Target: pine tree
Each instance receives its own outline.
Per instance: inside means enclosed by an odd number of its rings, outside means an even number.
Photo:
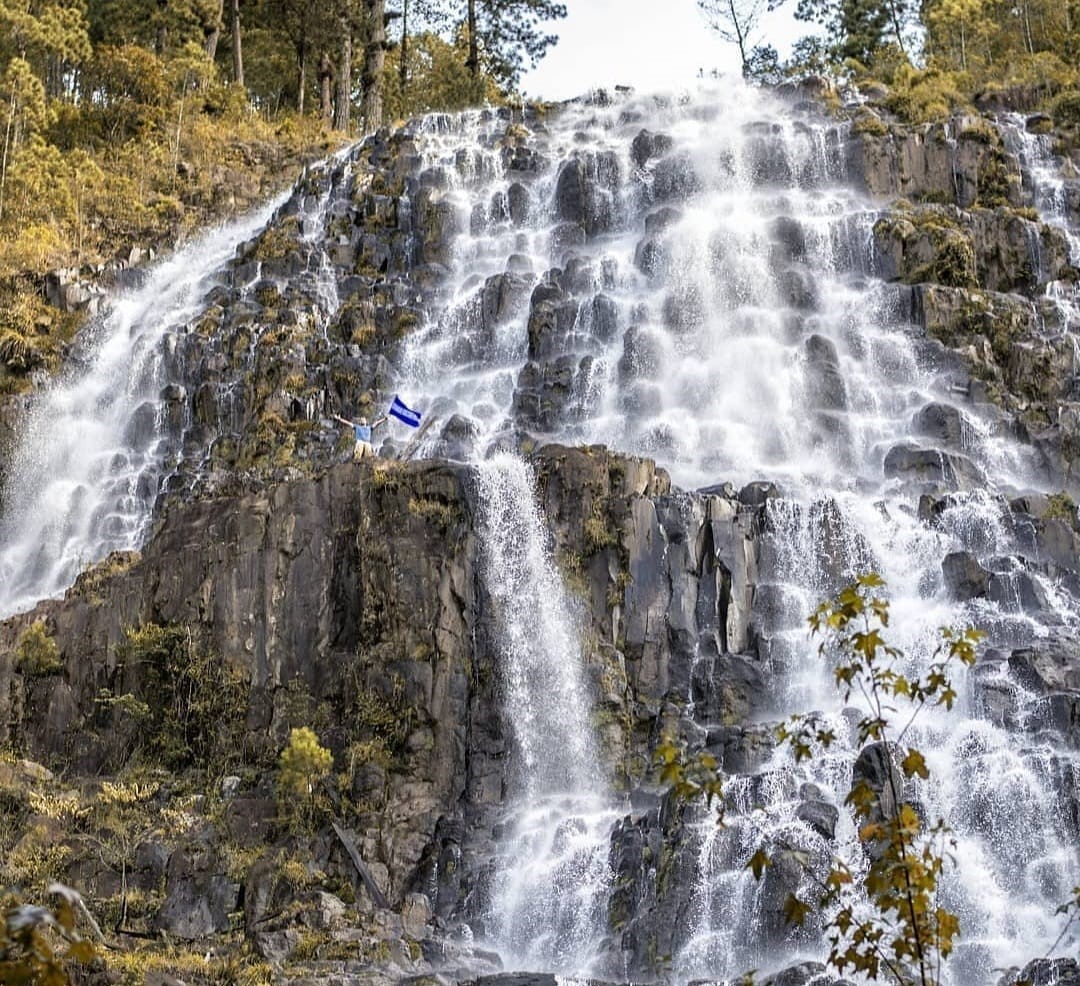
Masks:
[[[555,0],[467,0],[466,15],[469,49],[466,64],[475,80],[479,80],[482,73],[490,74],[500,85],[510,88],[516,86],[524,67],[536,64],[550,46],[557,42],[558,36],[545,30],[545,23],[566,17],[566,5]]]

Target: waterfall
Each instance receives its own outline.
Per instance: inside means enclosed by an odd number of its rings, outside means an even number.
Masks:
[[[186,323],[197,315],[218,271],[232,257],[238,245],[264,227],[281,199],[199,237],[153,268],[139,286],[111,298],[104,314],[80,334],[78,360],[38,395],[21,427],[0,501],[0,616],[6,616],[63,591],[82,569],[113,551],[139,548],[148,526],[165,465],[163,388],[166,384],[170,337],[185,330]]]
[[[853,821],[843,806],[859,751],[846,708],[804,627],[810,610],[856,574],[874,569],[890,584],[890,642],[906,652],[910,672],[925,671],[940,626],[974,623],[989,633],[988,659],[957,679],[960,698],[953,712],[927,711],[912,734],[934,772],[918,800],[954,829],[959,866],[946,874],[942,897],[961,917],[963,936],[944,973],[948,986],[972,986],[1051,947],[1063,923],[1053,910],[1067,895],[1079,863],[1074,802],[1080,786],[1080,759],[1054,742],[1052,704],[1009,674],[1008,651],[1080,635],[1078,591],[1036,564],[1040,545],[1011,507],[1017,496],[1054,492],[1037,452],[991,404],[977,400],[962,364],[913,324],[911,290],[886,280],[872,244],[880,209],[846,173],[847,125],[735,83],[678,98],[643,96],[578,102],[524,122],[508,110],[430,116],[405,132],[415,166],[393,199],[394,224],[363,235],[393,237],[401,269],[357,272],[353,177],[372,162],[344,155],[291,205],[300,222],[303,268],[278,268],[277,283],[314,311],[321,349],[300,349],[299,362],[361,346],[327,332],[327,320],[357,296],[383,309],[425,304],[423,322],[400,343],[337,366],[346,380],[371,355],[370,387],[394,386],[434,424],[414,454],[445,455],[474,465],[487,625],[497,654],[508,745],[507,790],[488,879],[476,878],[483,913],[467,915],[508,966],[571,975],[624,975],[618,938],[608,930],[613,842],[630,809],[608,783],[593,731],[591,683],[575,606],[555,567],[529,465],[508,451],[546,442],[595,443],[656,460],[684,490],[769,480],[778,490],[760,510],[752,640],[737,657],[757,665],[779,715],[813,711],[833,726],[838,743],[801,765],[783,748],[765,752],[752,772],[731,779],[726,830],[701,810],[678,832],[693,872],[655,891],[682,897],[668,971],[671,981],[714,980],[824,952],[820,938],[779,927],[771,891],[744,869],[756,849],[795,841],[815,858],[837,853],[857,869],[862,857]],[[270,208],[178,252],[85,334],[81,363],[36,400],[3,493],[0,615],[62,590],[85,564],[141,542],[168,464],[168,353],[237,246],[266,220]],[[1066,225],[1065,201],[1045,142],[1011,122],[1005,136],[1027,165],[1029,192],[1049,220]],[[218,377],[218,430],[242,433],[247,362]],[[977,599],[954,599],[941,560],[965,552],[985,571],[989,589]],[[840,811],[833,841],[806,821],[807,802]],[[252,260],[226,274],[239,294],[271,276]],[[1076,326],[1076,289],[1051,284],[1066,333]],[[710,729],[687,694],[689,733],[706,745]]]
[[[796,935],[779,947],[762,911],[761,892],[742,870],[751,853],[780,835],[824,853],[820,838],[796,813],[805,793],[842,807],[857,752],[840,699],[804,628],[809,610],[854,575],[872,569],[889,580],[892,609],[891,642],[905,649],[912,669],[924,668],[940,626],[976,622],[997,647],[1022,647],[1043,639],[1055,623],[1080,632],[1080,606],[1074,597],[1023,564],[1031,539],[1014,525],[1008,497],[1045,483],[1035,453],[1009,436],[991,406],[956,399],[966,378],[912,327],[906,291],[877,277],[871,239],[879,208],[848,180],[843,157],[844,124],[802,117],[762,92],[733,86],[676,100],[647,97],[569,106],[532,134],[530,160],[504,153],[506,121],[496,117],[440,118],[420,147],[458,217],[447,289],[406,347],[406,376],[418,401],[444,419],[459,414],[475,455],[514,442],[521,430],[542,440],[600,444],[657,459],[684,488],[767,479],[780,484],[783,498],[768,505],[754,612],[758,654],[785,713],[815,710],[835,723],[839,744],[810,764],[796,765],[782,748],[763,766],[742,809],[729,812],[730,831],[719,837],[706,817],[697,831],[698,871],[670,974],[678,981],[728,976],[821,948]],[[961,914],[964,937],[944,975],[956,985],[986,981],[993,969],[1037,955],[1054,941],[1062,922],[1052,914],[1079,862],[1059,805],[1076,783],[1076,757],[983,718],[983,682],[960,674],[961,706],[951,714],[926,714],[918,738],[933,754],[934,784],[923,800],[955,829],[961,865],[947,875],[944,896]],[[896,465],[913,452],[959,484],[929,524],[919,515],[918,496]],[[992,597],[954,603],[943,580],[941,560],[956,550],[970,552],[994,574]],[[544,941],[529,955],[535,968],[573,969],[548,943],[547,890],[538,896],[532,933]],[[506,841],[553,872],[565,840],[558,824],[547,824],[548,843],[523,841],[520,826]],[[545,737],[538,718],[521,716],[510,693],[507,708],[523,758]],[[860,851],[850,819],[842,811],[834,850],[855,864]],[[988,805],[998,774],[1007,778],[1009,805],[998,811]],[[544,834],[546,788],[531,793]],[[448,448],[433,430],[424,450],[437,454]],[[515,510],[533,511],[527,482]],[[1031,593],[1048,606],[1045,618],[1032,611]],[[487,571],[493,597],[499,574]]]
[[[535,477],[526,463],[513,455],[501,454],[477,465],[484,584],[494,606],[496,646],[499,652],[505,720],[512,732],[513,754],[505,838],[499,852],[489,917],[491,941],[512,968],[545,968],[568,973],[585,973],[591,967],[604,932],[610,877],[607,841],[618,811],[600,766],[590,721],[590,702],[582,667],[582,644],[566,592],[551,560],[544,523],[534,501]]]

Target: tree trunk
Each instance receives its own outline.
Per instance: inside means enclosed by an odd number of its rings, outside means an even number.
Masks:
[[[324,51],[321,56],[319,74],[321,105],[321,114],[324,121],[328,126],[332,124],[333,116],[333,105],[332,92],[333,70],[331,61],[328,54]]]
[[[215,61],[217,48],[220,40],[222,25],[222,20],[224,13],[224,0],[218,0],[217,11],[213,21],[213,25],[210,30],[205,36],[204,49],[208,60],[212,63]]]
[[[303,115],[305,107],[307,54],[305,41],[301,41],[296,47],[297,61],[297,111],[299,115]]]
[[[244,87],[244,82],[240,4],[240,0],[231,0],[231,8],[232,12],[231,25],[233,48],[233,58],[234,80],[237,85]]]
[[[168,0],[158,0],[157,5],[160,12],[160,19],[156,34],[156,40],[155,45],[156,53],[160,56],[164,56],[168,45],[168,30],[165,18],[165,12],[168,6]]]
[[[475,80],[479,78],[480,62],[479,64],[477,27],[476,4],[477,0],[468,0],[467,15],[467,22],[469,51],[466,65]]]
[[[404,108],[407,90],[408,80],[408,0],[402,0],[402,30],[400,47],[399,84],[399,90],[403,108]]]
[[[740,14],[735,5],[735,0],[728,0],[731,24],[735,34],[741,62],[741,74],[744,79],[749,78],[749,69],[748,54],[746,50],[746,39],[744,35],[744,27],[740,20]]]
[[[367,132],[377,131],[382,125],[383,111],[383,76],[385,61],[386,37],[385,0],[365,0],[367,11],[367,28],[363,70],[362,74],[364,127]]]
[[[899,7],[898,3],[892,3],[889,7],[890,17],[897,45],[900,51],[906,56],[906,48],[903,37],[903,33]]]
[[[5,130],[2,159],[0,166],[0,220],[2,220],[4,211],[4,196],[6,184],[9,150],[12,145],[12,134],[15,118],[16,96],[14,88],[12,86],[8,117]]]
[[[348,133],[350,125],[351,82],[352,68],[352,40],[350,28],[347,22],[342,22],[343,35],[340,58],[340,62],[337,69],[336,90],[334,104],[333,129]]]

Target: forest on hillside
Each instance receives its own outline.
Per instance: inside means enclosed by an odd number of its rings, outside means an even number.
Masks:
[[[167,248],[192,229],[250,206],[295,174],[301,163],[349,137],[419,113],[503,101],[515,95],[522,71],[558,41],[555,29],[568,8],[553,0],[105,0],[0,0],[0,393],[28,388],[35,370],[53,370],[80,320],[45,304],[44,274],[54,268],[80,268],[97,275],[106,263],[134,263],[151,248]],[[886,106],[904,121],[923,123],[968,105],[1054,109],[1055,122],[1069,127],[1079,121],[1080,1],[1035,0],[698,0],[703,15],[720,39],[737,45],[745,77],[765,85],[811,72],[887,88]],[[785,2],[809,32],[783,61],[761,28],[764,14]]]

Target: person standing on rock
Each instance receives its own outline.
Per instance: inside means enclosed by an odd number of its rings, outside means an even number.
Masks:
[[[353,457],[354,461],[358,461],[368,457],[375,457],[371,442],[373,429],[387,420],[385,416],[379,418],[369,426],[366,417],[361,416],[358,421],[354,422],[335,414],[331,416],[337,421],[353,429],[355,440],[355,445]]]

